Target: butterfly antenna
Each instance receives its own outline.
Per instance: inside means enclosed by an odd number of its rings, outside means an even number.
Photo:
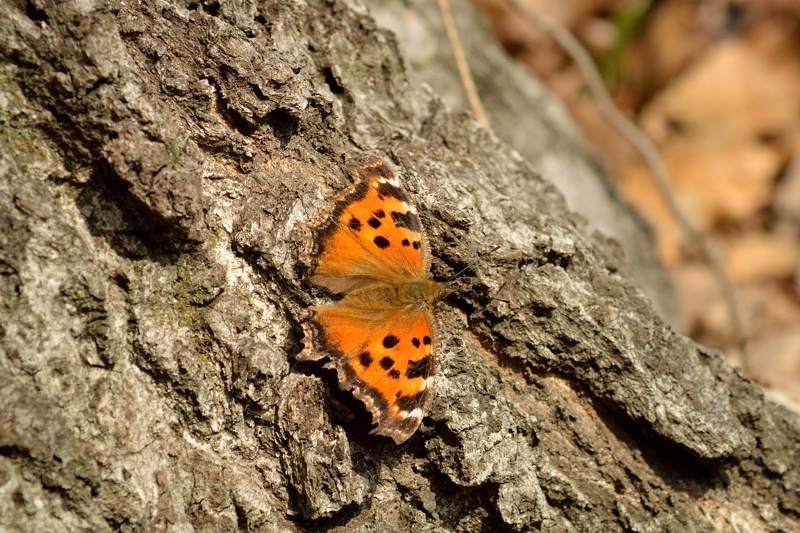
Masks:
[[[451,276],[442,283],[446,284],[450,282],[461,275],[466,271],[475,266],[475,262],[470,262],[463,268]],[[488,254],[491,254],[501,247],[498,245],[488,252]]]
[[[445,280],[444,283],[448,283],[458,277],[473,266],[473,264],[469,264]]]

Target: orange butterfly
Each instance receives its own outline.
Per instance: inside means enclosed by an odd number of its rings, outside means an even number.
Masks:
[[[429,395],[431,377],[435,369],[432,307],[439,293],[439,285],[428,277],[430,255],[419,217],[407,193],[386,163],[375,158],[349,168],[357,182],[339,197],[324,216],[323,222],[313,229],[308,258],[312,268],[312,282],[343,298],[329,305],[313,307],[304,326],[304,348],[298,359],[305,360],[331,359],[325,366],[337,369],[342,390],[352,390],[355,396],[365,404],[377,425],[373,433],[390,437],[399,445],[406,440],[419,428]]]

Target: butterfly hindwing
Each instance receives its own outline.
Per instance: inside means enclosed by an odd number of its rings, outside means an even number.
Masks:
[[[328,356],[340,377],[341,387],[346,390],[353,390],[355,397],[364,402],[378,426],[373,432],[391,437],[398,443],[405,441],[420,425],[429,393],[430,379],[436,369],[433,354],[433,336],[430,312],[404,312],[395,308],[382,311],[358,309],[335,305],[315,308],[307,324],[308,334],[314,354]]]

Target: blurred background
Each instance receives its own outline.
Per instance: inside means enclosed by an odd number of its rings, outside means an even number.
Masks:
[[[731,364],[743,367],[773,398],[800,414],[800,145],[800,0],[519,0],[524,4],[570,30],[591,53],[617,106],[654,140],[670,176],[672,195],[687,217],[718,251],[737,293],[747,351],[740,352],[727,305],[715,276],[668,211],[640,158],[600,113],[579,70],[559,46],[504,0],[471,0],[488,17],[499,41],[509,54],[536,74],[564,101],[622,196],[655,228],[659,256],[678,294],[678,328],[700,343],[723,350]]]

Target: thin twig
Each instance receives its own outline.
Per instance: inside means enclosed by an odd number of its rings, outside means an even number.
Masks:
[[[443,22],[449,43],[454,57],[461,82],[470,106],[476,118],[482,126],[488,129],[490,128],[490,123],[481,103],[458,37],[450,9],[448,0],[437,0],[438,6]]]
[[[556,23],[541,15],[518,0],[507,0],[513,7],[550,36],[562,47],[575,63],[581,72],[595,99],[600,110],[615,129],[619,131],[638,152],[646,165],[651,171],[652,177],[671,214],[683,231],[699,248],[703,257],[716,276],[729,310],[731,324],[738,347],[740,351],[743,371],[748,374],[748,362],[745,335],[737,297],[732,283],[716,251],[710,244],[703,234],[696,230],[677,203],[669,185],[669,179],[658,152],[650,138],[622,113],[615,106],[592,59],[587,51],[570,32]]]

